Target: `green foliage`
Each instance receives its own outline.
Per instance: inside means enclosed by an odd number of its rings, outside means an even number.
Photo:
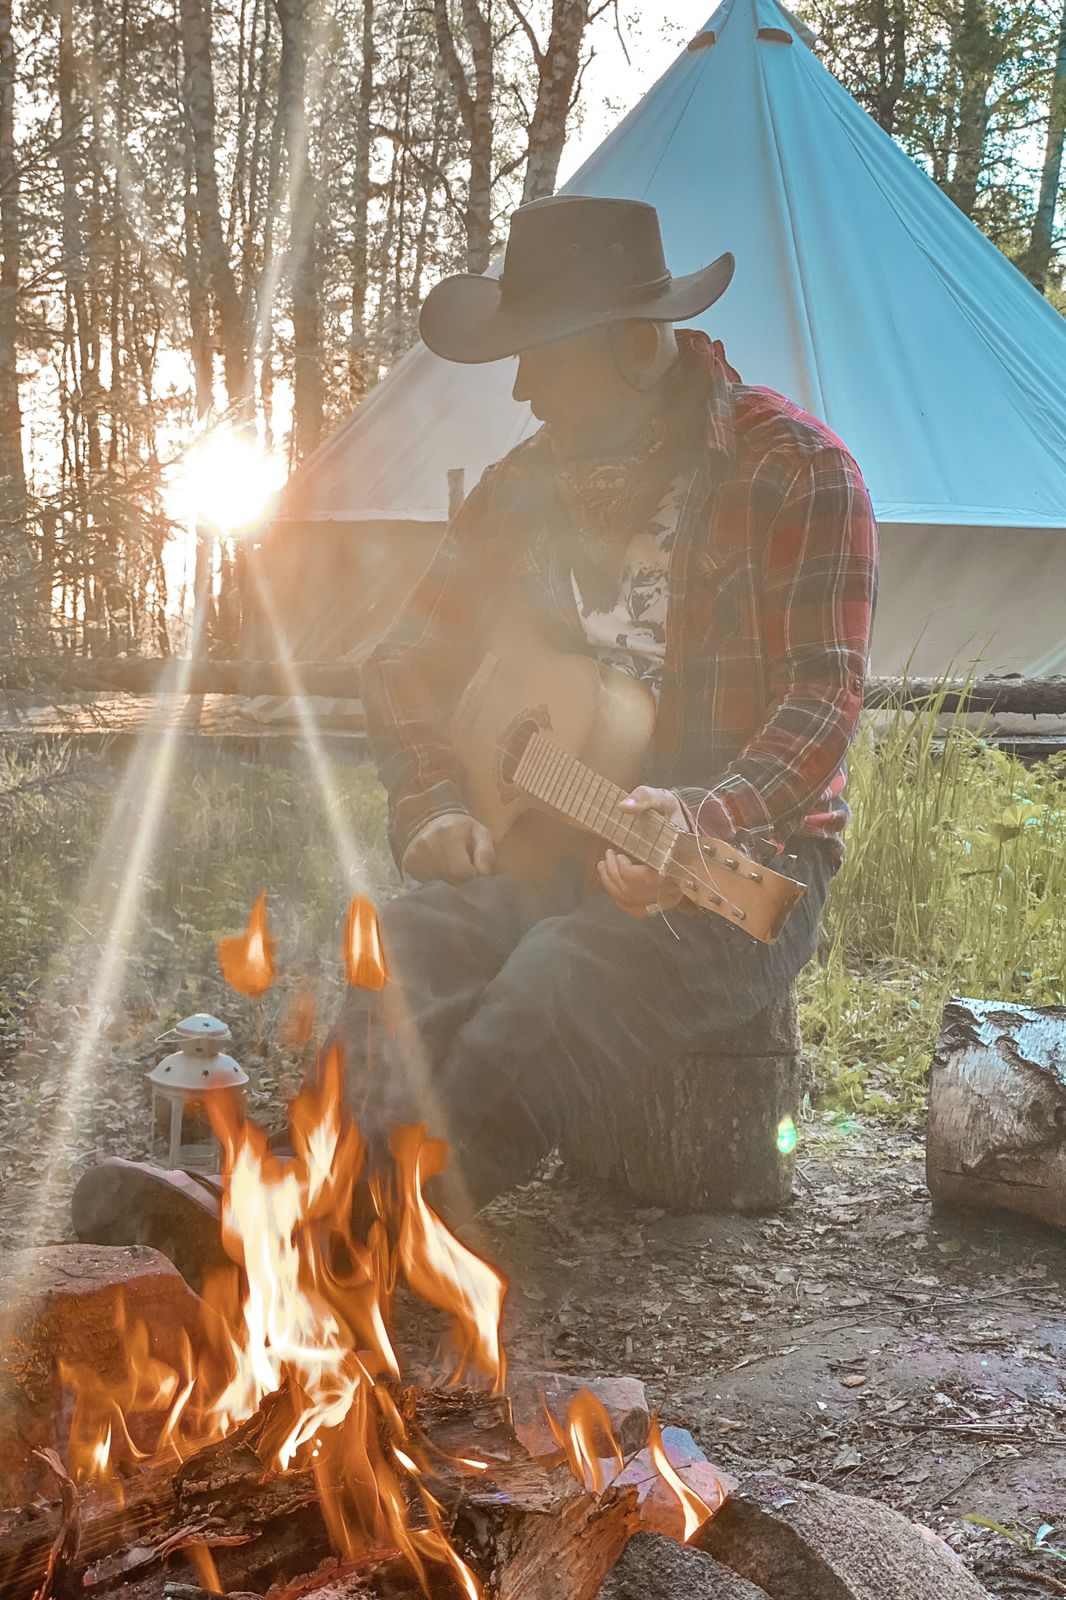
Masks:
[[[853,752],[849,796],[854,812],[847,857],[831,894],[820,961],[802,981],[804,1032],[815,1052],[820,1090],[833,1105],[910,1113],[923,1104],[926,1073],[944,1000],[952,993],[1044,1003],[1066,1003],[1066,756],[1030,768],[983,743],[958,717],[943,719],[938,699],[921,715],[898,713],[869,720]]]
[[[924,1105],[926,1075],[944,1002],[951,993],[1066,1004],[1066,755],[1030,769],[985,745],[959,718],[942,718],[936,700],[924,714],[877,714],[868,719],[853,754],[849,795],[854,812],[846,861],[833,887],[819,957],[800,980],[804,1038],[814,1060],[819,1101],[830,1108],[910,1115]],[[121,1003],[154,1020],[203,989],[202,975],[214,971],[214,940],[241,927],[256,893],[265,887],[286,970],[313,974],[337,959],[340,923],[351,891],[368,883],[387,893],[395,880],[386,849],[384,797],[370,767],[334,766],[330,801],[304,764],[281,767],[202,753],[198,747],[181,756],[168,787],[165,815],[126,939],[132,972],[146,974]],[[59,747],[31,754],[0,751],[0,870],[8,890],[0,899],[0,1022],[31,1004],[39,973],[79,947],[92,967],[115,910],[125,844],[135,836],[144,797],[129,792],[117,770]],[[352,841],[361,884],[348,883],[338,866],[337,829]],[[102,841],[119,839],[111,858]]]
[[[177,761],[168,789],[160,831],[141,881],[133,886],[136,911],[124,941],[130,953],[155,966],[154,997],[169,1004],[185,976],[214,968],[214,940],[243,926],[255,895],[267,888],[271,918],[288,965],[315,970],[324,951],[337,956],[339,929],[351,894],[369,881],[383,885],[391,875],[384,839],[385,798],[370,768],[338,765],[331,772],[332,799],[326,801],[305,766],[280,767],[195,749]],[[90,941],[88,960],[95,964],[101,942],[119,910],[122,871],[143,810],[144,797],[106,763],[72,757],[68,746],[0,752],[0,874],[7,888],[0,900],[0,1018],[17,1003],[17,986],[65,949]],[[333,827],[344,828],[354,843],[360,882],[347,883],[339,867]]]

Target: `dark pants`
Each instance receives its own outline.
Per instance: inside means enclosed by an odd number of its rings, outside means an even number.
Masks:
[[[550,884],[535,888],[498,875],[458,885],[433,883],[403,894],[381,908],[385,953],[393,981],[381,996],[351,989],[336,1031],[345,1050],[352,1103],[373,1148],[396,1122],[424,1122],[453,1146],[447,1201],[452,1214],[477,1209],[498,1193],[529,1178],[540,1160],[556,1145],[570,1104],[645,1092],[660,1062],[709,1045],[716,1033],[742,1025],[783,994],[815,951],[818,927],[836,859],[832,845],[804,840],[787,869],[809,887],[774,946],[763,946],[713,915],[680,911],[636,921],[618,910],[603,892],[585,892],[578,872],[564,868]]]

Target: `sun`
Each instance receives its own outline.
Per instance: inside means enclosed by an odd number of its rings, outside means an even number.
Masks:
[[[286,467],[282,456],[264,449],[254,435],[222,422],[203,434],[176,465],[165,492],[167,510],[173,521],[208,528],[221,535],[239,535],[262,523],[286,479]]]

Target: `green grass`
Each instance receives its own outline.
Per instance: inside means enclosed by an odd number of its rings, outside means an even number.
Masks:
[[[1066,755],[1030,768],[984,744],[956,715],[945,733],[938,725],[939,699],[920,715],[897,713],[868,721],[852,754],[849,798],[854,812],[845,863],[832,890],[819,963],[808,969],[801,982],[803,1027],[823,1101],[842,1107],[913,1113],[924,1103],[926,1074],[944,1000],[952,993],[1044,1004],[1066,1003]]]
[[[854,813],[846,861],[831,895],[819,960],[801,979],[802,1023],[822,1106],[908,1116],[920,1110],[943,1002],[951,992],[1066,1005],[1066,756],[1029,769],[983,744],[956,719],[945,735],[933,704],[925,715],[884,715],[866,725],[853,753],[849,796]],[[216,937],[241,928],[255,894],[266,887],[282,968],[294,981],[339,968],[339,929],[351,892],[368,884],[384,893],[396,882],[384,845],[384,797],[369,767],[335,766],[332,819],[308,768],[243,760],[194,748],[180,757],[168,793],[164,819],[126,942],[130,957],[120,1004],[145,1027],[168,1024],[209,997]],[[57,965],[90,981],[113,911],[127,845],[137,826],[143,797],[123,793],[118,768],[64,745],[0,753],[0,987],[0,1043],[16,1040],[19,1019],[47,987],[80,1004],[78,983],[55,984]],[[266,1043],[285,999],[281,992],[258,1009],[229,995],[218,1002]],[[360,883],[347,883],[338,867],[331,823],[347,828],[360,858]],[[101,860],[100,845],[119,805],[118,847]]]
[[[161,826],[147,869],[136,886],[136,911],[124,942],[130,956],[122,1004],[138,1012],[157,1007],[163,1027],[196,999],[199,978],[215,969],[214,946],[218,936],[241,929],[256,894],[266,888],[272,925],[285,971],[313,975],[326,959],[339,963],[339,933],[351,893],[388,882],[392,874],[384,841],[385,798],[369,766],[335,765],[331,816],[308,769],[274,766],[194,747],[180,753],[167,793]],[[121,785],[121,768],[61,744],[33,749],[0,749],[0,875],[7,889],[0,899],[0,1017],[20,1011],[60,965],[81,962],[87,978],[95,969],[117,902],[129,847],[140,823],[144,795]],[[355,842],[358,873],[350,884],[338,867],[331,822],[346,828]]]

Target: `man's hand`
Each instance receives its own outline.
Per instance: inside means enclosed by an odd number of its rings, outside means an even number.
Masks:
[[[466,812],[449,812],[432,819],[412,838],[404,853],[401,864],[402,873],[424,882],[439,880],[455,883],[494,873],[496,864],[493,840],[487,828]]]
[[[608,849],[597,868],[602,885],[618,907],[629,915],[639,918],[676,907],[683,897],[681,889],[649,867],[637,865],[619,851]],[[657,812],[681,830],[689,831],[689,820],[678,796],[669,790],[640,786],[619,804],[622,815],[646,812]]]

